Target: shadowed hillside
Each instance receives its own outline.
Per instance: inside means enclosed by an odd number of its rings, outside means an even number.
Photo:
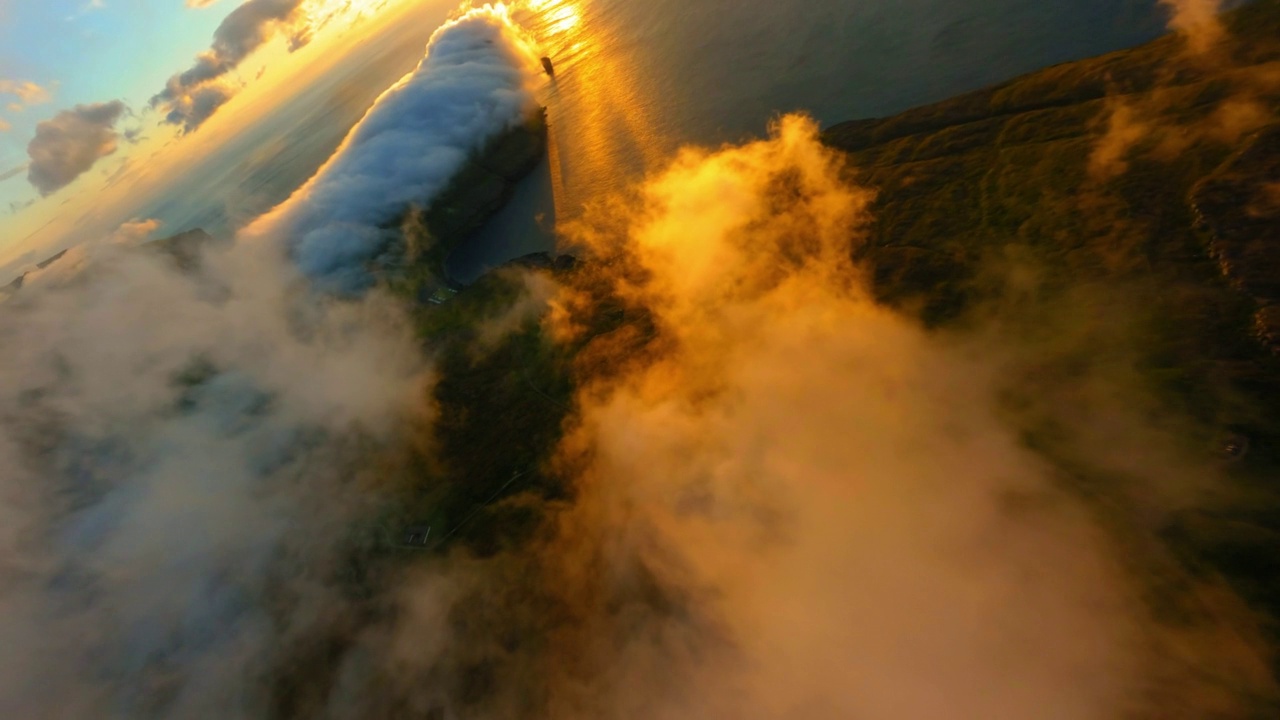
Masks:
[[[877,190],[868,239],[853,250],[881,300],[912,311],[943,332],[994,322],[1032,345],[1037,371],[1012,382],[1014,403],[1054,402],[1027,431],[1026,442],[1068,469],[1076,486],[1093,495],[1114,480],[1095,468],[1073,466],[1069,449],[1051,420],[1073,401],[1055,378],[1065,368],[1122,366],[1156,402],[1143,410],[1155,417],[1190,416],[1197,425],[1184,436],[1220,452],[1237,494],[1210,507],[1173,514],[1161,530],[1194,577],[1224,576],[1243,596],[1275,618],[1280,610],[1280,587],[1273,558],[1280,557],[1280,463],[1280,116],[1280,2],[1266,0],[1226,16],[1227,39],[1208,54],[1194,55],[1180,37],[1168,36],[1145,46],[1048,69],[996,86],[888,118],[841,123],[824,132],[824,142],[847,153],[857,181]],[[1177,594],[1157,584],[1152,590],[1158,604]]]

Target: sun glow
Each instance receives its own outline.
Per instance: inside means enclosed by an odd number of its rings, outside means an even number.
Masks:
[[[581,15],[572,5],[563,5],[547,14],[548,28],[549,32],[556,34],[567,32],[577,26],[581,21]]]
[[[567,0],[529,0],[527,8],[537,14],[540,33],[547,36],[561,35],[572,30],[582,22],[582,13],[578,3]]]

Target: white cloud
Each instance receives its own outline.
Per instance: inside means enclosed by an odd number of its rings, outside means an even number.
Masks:
[[[436,31],[418,68],[381,96],[326,164],[286,201],[244,230],[247,236],[267,235],[287,239],[299,264],[308,275],[332,286],[355,290],[369,281],[362,264],[381,249],[389,235],[384,225],[395,220],[413,204],[423,204],[444,187],[463,162],[488,139],[521,120],[534,106],[528,87],[536,61],[503,9],[477,9]]]

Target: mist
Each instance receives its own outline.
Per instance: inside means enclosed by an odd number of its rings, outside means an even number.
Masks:
[[[121,717],[262,716],[262,675],[295,634],[332,619],[344,606],[330,583],[354,523],[368,518],[380,502],[370,452],[395,442],[405,422],[422,411],[428,371],[396,307],[383,297],[341,305],[311,297],[283,256],[243,247],[208,258],[196,275],[180,272],[171,257],[109,243],[81,249],[35,275],[0,310],[7,369],[0,381],[0,492],[5,498],[4,542],[0,544],[0,667],[0,708],[12,717]]]
[[[1190,48],[1194,53],[1201,54],[1211,51],[1224,36],[1225,31],[1219,18],[1219,14],[1223,9],[1223,0],[1160,0],[1161,4],[1168,8],[1170,13],[1169,25],[1170,29],[1185,35]]]
[[[822,146],[811,119],[784,117],[767,140],[712,151],[689,149],[627,196],[599,206],[567,231],[592,259],[545,302],[544,331],[562,343],[586,342],[575,364],[578,391],[551,469],[571,488],[563,499],[527,494],[507,500],[513,508],[538,507],[544,521],[532,540],[478,557],[462,548],[412,571],[389,597],[397,611],[364,630],[345,662],[332,710],[340,717],[611,718],[856,718],[906,720],[1025,717],[1074,719],[1252,717],[1276,698],[1259,620],[1215,576],[1191,576],[1172,559],[1156,534],[1164,519],[1223,490],[1222,467],[1194,448],[1176,418],[1153,419],[1151,396],[1124,368],[1122,342],[1072,328],[1098,316],[1085,288],[1051,308],[1062,316],[1038,334],[1002,326],[995,316],[957,331],[938,331],[874,301],[849,246],[870,221],[873,194],[838,154]],[[633,321],[588,341],[583,335],[602,284]],[[1096,359],[1060,375],[1051,368],[1072,352]],[[540,280],[516,307],[521,313],[547,296]],[[1055,427],[1056,442],[1036,438],[1046,424]]]

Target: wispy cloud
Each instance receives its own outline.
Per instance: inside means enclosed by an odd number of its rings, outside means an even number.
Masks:
[[[27,163],[7,170],[0,171],[0,182],[4,181],[19,175],[26,171],[28,167]]]
[[[89,0],[86,4],[81,7],[73,14],[66,17],[66,22],[73,22],[90,13],[105,8],[106,4],[105,0]]]
[[[1161,4],[1167,7],[1170,12],[1169,28],[1185,35],[1189,46],[1193,52],[1200,54],[1210,51],[1221,41],[1226,33],[1219,16],[1224,0],[1160,0]]]
[[[52,98],[51,90],[31,81],[20,81],[8,79],[0,79],[0,95],[16,96],[18,101],[9,103],[7,107],[12,111],[20,111],[26,107],[48,103]]]
[[[235,94],[236,88],[224,78],[258,48],[281,33],[289,36],[290,49],[297,49],[309,42],[310,30],[303,8],[304,0],[248,0],[229,13],[215,31],[210,48],[196,56],[194,64],[186,70],[170,77],[165,88],[151,99],[151,106],[165,111],[164,122],[179,126],[185,131],[194,130]]]

